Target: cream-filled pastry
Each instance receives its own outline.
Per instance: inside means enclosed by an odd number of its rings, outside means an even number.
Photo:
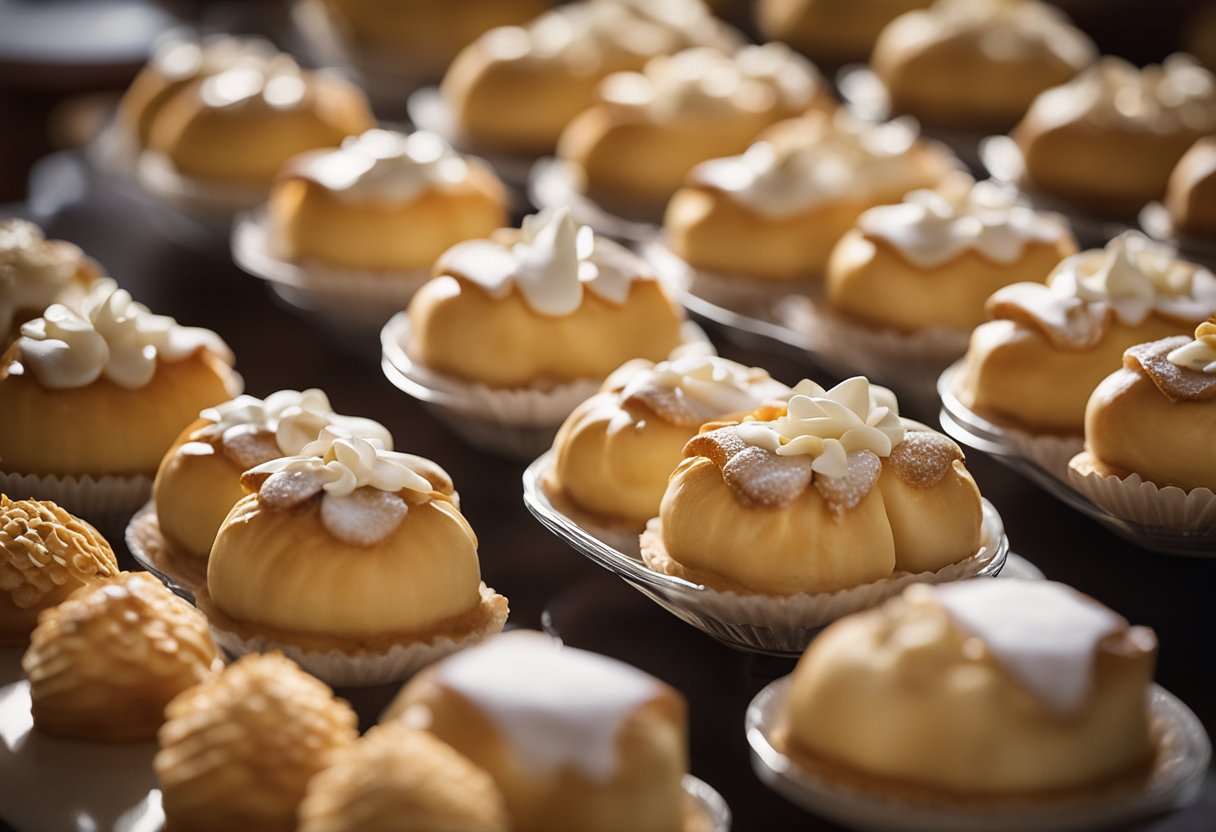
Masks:
[[[809,62],[782,44],[773,43],[744,47],[732,56],[705,46],[651,59],[642,71],[611,74],[600,87],[598,102],[569,123],[558,142],[557,157],[571,163],[577,189],[606,205],[653,205],[660,208],[680,186],[691,169],[700,162],[743,152],[764,128],[813,108],[830,109],[834,106],[821,76]]]
[[[1061,260],[1077,251],[1076,242],[1063,217],[1033,210],[1020,202],[1015,187],[988,181],[978,183],[961,172],[944,179],[937,189],[910,192],[900,204],[879,206],[866,211],[833,250],[826,272],[826,299],[831,308],[867,325],[911,332],[938,326],[968,331],[987,320],[985,301],[998,288],[1021,281],[1043,282]]]
[[[871,793],[968,796],[971,803],[1046,796],[1070,790],[1105,787],[1118,778],[1146,773],[1155,751],[1147,705],[1158,645],[1152,629],[1130,626],[1121,616],[1067,586],[1052,581],[971,580],[939,586],[915,585],[878,608],[848,616],[830,625],[811,644],[794,671],[783,718],[784,750],[797,762],[831,780],[842,780]]]
[[[121,573],[101,582],[86,584],[64,601],[42,613],[21,664],[29,679],[34,723],[39,732],[59,737],[110,742],[152,741],[165,718],[165,706],[180,693],[204,681],[222,668],[223,662],[203,616],[148,573]]]
[[[1041,92],[1066,83],[1095,61],[1098,52],[1089,37],[1073,26],[1063,12],[1037,0],[939,0],[928,9],[911,12],[894,20],[879,36],[870,60],[871,68],[884,85],[894,113],[912,115],[928,126],[951,128],[1007,129],[1018,121]]]
[[[240,379],[231,368],[233,356],[222,340],[210,330],[181,326],[171,317],[155,315],[109,279],[98,281],[75,308],[53,303],[41,316],[22,325],[22,334],[0,362],[0,464],[7,473],[72,476],[152,474],[180,431],[197,417],[200,410],[231,398],[240,390]]]
[[[568,209],[548,210],[525,218],[521,229],[499,229],[488,239],[463,242],[449,250],[434,264],[434,278],[420,289],[407,308],[410,329],[406,348],[411,358],[427,369],[494,388],[516,388],[606,377],[628,359],[664,360],[682,341],[683,313],[645,262],[623,247],[574,222]]]
[[[241,473],[271,460],[300,454],[305,446],[318,439],[323,428],[332,427],[350,435],[379,440],[383,448],[392,449],[392,438],[388,430],[374,420],[335,414],[323,390],[312,389],[301,392],[283,389],[262,400],[244,395],[202,411],[197,420],[183,431],[161,461],[153,487],[158,527],[173,554],[205,563],[219,528],[233,506],[246,494],[241,483]],[[452,493],[451,481],[437,465],[428,469],[437,489]]]
[[[212,678],[185,691],[167,705],[154,764],[168,827],[179,832],[213,832],[220,829],[292,832],[297,829],[297,809],[312,778],[336,760],[336,752],[353,744],[358,736],[356,714],[344,700],[336,699],[331,689],[278,653],[244,656]]]
[[[434,735],[394,720],[374,727],[358,741],[338,752],[330,766],[312,778],[299,811],[299,832],[508,832],[511,827],[503,796],[491,777],[474,763]]]
[[[205,590],[200,590],[199,604],[217,628],[245,639],[260,637],[311,652],[336,650],[349,655],[383,656],[395,646],[464,640],[502,629],[506,616],[506,599],[482,587],[475,534],[459,510],[448,480],[432,483],[443,472],[426,459],[384,450],[378,441],[349,436],[329,426],[296,456],[273,460],[248,470],[241,480],[250,492],[233,507],[219,530],[210,553]]]
[[[1191,235],[1216,240],[1216,136],[1209,136],[1197,141],[1183,156],[1170,175],[1164,200],[1174,232],[1183,235]]]
[[[1068,84],[1044,92],[1036,99],[1023,119],[1011,133],[1024,158],[1024,178],[1027,186],[1105,212],[1130,213],[1164,194],[1170,174],[1183,155],[1200,138],[1216,130],[1216,78],[1187,55],[1175,54],[1161,64],[1138,68],[1118,58],[1105,57]]]
[[[814,113],[776,125],[741,155],[699,164],[666,207],[664,235],[671,250],[695,269],[772,280],[791,280],[822,275],[833,246],[867,208],[899,200],[906,192],[933,186],[958,164],[947,150],[918,141],[915,127],[899,122],[871,125],[841,109],[834,114]]]
[[[457,154],[437,134],[421,131],[408,135],[375,129],[344,139],[340,148],[312,151],[290,160],[278,174],[267,207],[274,252],[286,260],[350,269],[384,272],[427,270],[444,251],[460,241],[486,236],[508,220],[506,189],[487,163]]]
[[[0,646],[24,646],[36,624],[40,613],[59,604],[76,590],[86,585],[113,578],[119,571],[116,558],[109,544],[95,528],[50,501],[21,500],[15,501],[0,493]]]
[[[0,222],[0,349],[6,348],[18,335],[22,324],[38,316],[53,303],[75,305],[99,277],[99,268],[78,247],[65,241],[47,240],[38,225],[17,218],[2,218]]]
[[[537,632],[513,631],[440,661],[411,680],[388,708],[385,719],[399,719],[429,731],[490,774],[504,796],[513,829],[535,832],[620,832],[679,832],[690,828],[680,780],[688,769],[686,705],[679,693],[662,682],[626,664],[596,654],[562,646]]]
[[[773,596],[831,592],[865,584],[897,574],[935,571],[976,554],[981,544],[982,507],[979,491],[965,467],[961,450],[946,436],[900,418],[894,394],[856,376],[827,391],[807,379],[795,387],[786,409],[703,432],[689,442],[662,499],[658,524],[651,523],[641,541],[642,555],[650,568],[723,590]]]
[[[640,529],[657,513],[668,479],[682,457],[683,448],[703,424],[756,411],[768,402],[784,403],[791,390],[761,369],[748,367],[717,356],[687,356],[654,365],[645,361],[630,362],[612,374],[597,394],[578,406],[564,422],[554,442],[554,465],[547,487],[578,509],[610,522]]]
[[[832,66],[867,61],[882,30],[899,15],[929,7],[934,0],[757,0],[755,13],[758,27],[765,37],[788,43],[814,60]]]
[[[1095,472],[1105,476],[1126,477],[1133,473],[1160,487],[1175,486],[1187,491],[1203,487],[1216,492],[1216,363],[1216,318],[1201,323],[1192,337],[1178,336],[1131,347],[1123,355],[1123,366],[1101,382],[1090,397],[1085,416],[1085,451],[1071,461],[1070,467],[1081,475]]]
[[[987,418],[1034,433],[1081,435],[1087,400],[1099,382],[1120,366],[1124,350],[1134,345],[1186,332],[1216,312],[1216,274],[1175,257],[1170,249],[1154,244],[1138,232],[1125,232],[1102,248],[1082,252],[1062,261],[1045,284],[1018,283],[997,291],[987,302],[993,320],[974,329],[961,373],[955,381],[955,392],[966,407]]]
[[[457,55],[443,79],[440,92],[451,109],[457,131],[475,148],[537,155],[552,151],[563,129],[575,116],[595,103],[598,83],[613,72],[641,70],[649,59],[699,45],[732,52],[743,40],[738,33],[714,17],[700,0],[584,0],[552,10],[521,27],[500,27],[484,34]]]

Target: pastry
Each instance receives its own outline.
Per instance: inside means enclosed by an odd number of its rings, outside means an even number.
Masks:
[[[624,248],[575,223],[567,209],[545,211],[525,218],[521,229],[499,229],[489,239],[464,242],[447,251],[434,265],[435,278],[420,289],[408,306],[409,331],[406,351],[415,362],[434,372],[494,388],[517,388],[585,379],[603,379],[628,359],[664,360],[682,341],[683,313],[645,263]]]
[[[552,151],[565,125],[581,112],[594,104],[597,84],[615,71],[640,71],[648,59],[695,46],[731,51],[741,43],[741,35],[712,16],[701,0],[584,0],[549,11],[522,27],[501,27],[485,33],[456,56],[444,77],[440,92],[451,110],[455,128],[465,142],[480,150],[538,155]]]
[[[476,536],[457,507],[448,482],[437,488],[425,475],[443,474],[432,462],[382,449],[379,442],[345,435],[326,427],[318,440],[304,446],[300,455],[273,460],[248,470],[241,479],[249,493],[234,506],[219,529],[209,557],[206,586],[198,591],[198,602],[228,648],[244,651],[264,641],[312,654],[333,651],[367,661],[369,677],[382,669],[394,678],[393,647],[456,645],[501,630],[506,618],[506,599],[481,585]]]
[[[99,268],[77,246],[64,241],[46,240],[38,225],[16,218],[2,218],[0,222],[0,349],[4,349],[18,336],[21,325],[38,316],[53,303],[75,304],[99,277]]]
[[[682,457],[683,447],[705,423],[755,411],[767,402],[784,402],[791,392],[762,369],[751,368],[717,356],[687,356],[655,365],[641,359],[627,363],[610,376],[598,393],[577,407],[564,422],[554,443],[554,463],[546,487],[578,509],[611,523],[641,530],[647,520],[657,514],[668,479]]]
[[[1043,282],[1061,259],[1077,252],[1076,241],[1062,217],[1033,210],[1019,203],[1016,189],[989,181],[977,183],[964,173],[957,173],[942,181],[937,190],[913,191],[900,204],[874,207],[863,214],[833,250],[826,272],[826,299],[831,309],[869,326],[913,332],[933,327],[947,327],[968,332],[986,320],[985,301],[996,289],[1020,281]]]
[[[426,729],[490,774],[505,798],[513,829],[530,832],[620,832],[676,832],[687,828],[681,780],[687,769],[686,705],[680,694],[655,678],[613,659],[559,645],[541,633],[515,630],[439,662],[410,681],[386,711],[385,720],[399,719]]]
[[[644,206],[658,211],[682,183],[690,170],[700,161],[742,153],[763,129],[778,121],[794,117],[811,108],[827,109],[835,107],[823,79],[811,64],[782,44],[772,43],[761,46],[745,46],[732,56],[708,47],[697,47],[673,55],[652,58],[641,72],[615,73],[600,86],[599,101],[569,123],[559,139],[556,156],[570,164],[576,188],[604,205]]]
[[[1085,251],[1061,261],[1046,284],[1017,283],[997,291],[987,303],[992,320],[974,330],[962,370],[955,381],[955,392],[962,404],[985,418],[1036,434],[1082,434],[1087,399],[1101,380],[1120,366],[1122,354],[1130,346],[1187,331],[1216,311],[1216,274],[1174,257],[1171,251],[1134,232],[1125,232],[1101,249]]]
[[[40,732],[57,737],[108,742],[152,741],[165,718],[165,706],[178,694],[208,679],[224,665],[202,615],[149,574],[123,572],[102,582],[86,584],[61,603],[42,612],[21,665],[29,679],[34,725]]]
[[[231,368],[232,354],[220,338],[209,330],[181,326],[171,318],[154,314],[107,278],[98,282],[75,310],[56,303],[21,329],[22,334],[0,362],[0,458],[6,473],[66,476],[151,475],[182,428],[194,420],[201,409],[229,399],[239,391],[241,381]]]
[[[664,220],[665,240],[672,251],[695,269],[776,281],[821,276],[833,246],[867,208],[898,200],[911,189],[932,187],[958,164],[944,148],[919,142],[914,128],[898,121],[874,126],[840,109],[834,115],[816,113],[778,124],[740,156],[708,161],[696,167],[668,205]]]
[[[463,240],[485,236],[508,221],[507,196],[504,186],[485,162],[460,156],[435,134],[420,131],[409,135],[378,129],[344,139],[340,148],[311,151],[289,161],[276,178],[267,208],[272,237],[271,248],[281,259],[346,269],[387,272],[426,270],[449,247]]]
[[[1146,773],[1154,752],[1147,701],[1158,646],[1153,630],[1135,626],[1092,599],[1060,583],[1003,579],[967,581],[941,586],[915,585],[882,606],[834,622],[812,642],[792,675],[784,719],[785,749],[798,765],[865,791],[914,797],[941,796],[967,798],[970,806],[1018,798],[1025,800],[1069,790],[1108,788],[1115,779]]]
[[[362,739],[338,752],[330,766],[312,778],[299,812],[300,832],[510,832],[510,823],[502,794],[489,775],[467,758],[431,734],[397,721],[374,726]]]
[[[1027,187],[1106,213],[1129,214],[1164,194],[1172,169],[1197,139],[1216,130],[1216,78],[1187,55],[1175,54],[1160,64],[1139,69],[1115,57],[1105,57],[1069,83],[1040,94],[1012,133],[1024,160],[1024,179]]]
[[[661,504],[658,522],[652,521],[641,538],[642,557],[652,569],[721,590],[772,596],[833,592],[905,573],[933,572],[974,555],[980,549],[982,513],[980,493],[965,467],[961,450],[946,436],[901,418],[894,395],[858,376],[827,390],[806,379],[797,386],[786,410],[723,426],[709,425],[685,447],[683,460],[672,474]]]
[[[392,438],[387,429],[373,420],[335,414],[324,392],[314,389],[301,392],[285,390],[271,394],[264,401],[244,395],[202,411],[196,421],[183,431],[161,461],[152,489],[159,531],[167,543],[171,559],[192,560],[204,569],[217,531],[233,506],[246,494],[241,485],[242,472],[274,459],[298,455],[307,444],[316,440],[324,427],[334,427],[351,435],[377,440],[386,448],[392,448]],[[438,466],[428,469],[438,489],[451,493],[451,482]]]
[[[1177,336],[1131,347],[1123,355],[1123,367],[1105,378],[1092,392],[1085,415],[1085,451],[1073,459],[1069,467],[1083,475],[1091,473],[1122,478],[1135,474],[1159,487],[1175,486],[1186,491],[1201,488],[1216,491],[1216,356],[1216,317],[1199,325],[1193,336]]]
[[[1073,26],[1061,10],[1036,0],[938,0],[932,7],[902,15],[883,30],[874,47],[869,65],[886,89],[894,113],[912,115],[929,127],[1006,130],[1019,120],[1039,93],[1067,82],[1095,61],[1098,52],[1089,37]]]
[[[1182,235],[1191,235],[1216,240],[1216,136],[1208,136],[1196,142],[1183,156],[1170,175],[1164,200],[1174,231]]]
[[[28,500],[15,501],[0,493],[0,646],[25,646],[41,612],[55,606],[83,586],[112,578],[118,574],[118,564],[110,545],[93,527],[51,502]]]
[[[758,28],[766,38],[788,43],[814,60],[833,67],[850,63],[867,61],[881,31],[899,15],[930,6],[934,0],[757,0],[755,11]]]
[[[154,766],[161,791],[167,827],[177,832],[213,832],[220,829],[295,832],[298,806],[312,777],[332,763],[337,752],[357,740],[356,713],[327,687],[280,654],[245,655],[217,675],[179,695],[167,705]]]

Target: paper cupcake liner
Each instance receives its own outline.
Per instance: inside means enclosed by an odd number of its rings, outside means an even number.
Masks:
[[[1067,473],[1071,485],[1093,503],[1110,513],[1129,521],[1146,526],[1191,533],[1198,537],[1209,537],[1216,546],[1216,494],[1210,489],[1201,487],[1188,491],[1175,486],[1159,486],[1135,473],[1122,477],[1091,471],[1086,473],[1071,464]],[[1074,458],[1079,461],[1088,457],[1088,453],[1083,453]]]
[[[489,621],[462,638],[438,637],[428,641],[394,646],[384,653],[348,653],[338,650],[312,651],[264,636],[244,637],[211,624],[211,630],[216,643],[233,657],[251,653],[280,651],[310,673],[333,687],[364,687],[401,681],[442,658],[502,631],[508,615],[507,600],[482,583],[480,588],[482,604],[490,606],[493,612]]]
[[[642,243],[657,236],[663,212],[663,203],[647,204],[640,202],[630,211],[615,211],[599,203],[578,189],[570,163],[553,157],[540,158],[532,167],[527,178],[527,193],[533,204],[542,209],[549,208],[569,207],[576,221],[591,227],[598,233],[630,243]]]
[[[171,545],[161,531],[154,501],[148,501],[131,519],[125,530],[124,537],[128,550],[136,562],[163,582],[169,589],[193,604],[196,592],[206,584],[207,560],[173,553]]]
[[[110,541],[117,543],[130,516],[146,502],[151,492],[153,477],[146,475],[134,475],[124,476],[108,475],[98,478],[88,475],[76,477],[52,475],[22,474],[0,472],[0,491],[13,499],[32,499],[52,501],[70,512],[83,518],[96,527]]]

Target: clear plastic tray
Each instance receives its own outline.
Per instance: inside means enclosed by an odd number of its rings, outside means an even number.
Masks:
[[[529,172],[527,184],[527,193],[532,203],[539,209],[566,207],[570,208],[576,221],[591,227],[597,232],[628,243],[640,243],[654,238],[659,232],[658,221],[663,213],[660,206],[653,221],[621,216],[600,205],[577,189],[568,163],[552,157],[538,159]]]
[[[195,603],[195,590],[206,583],[206,562],[201,562],[195,570],[185,569],[168,559],[165,553],[167,545],[160,531],[154,502],[149,501],[132,517],[125,530],[124,539],[128,550],[137,564],[163,582],[168,589],[191,604]]]

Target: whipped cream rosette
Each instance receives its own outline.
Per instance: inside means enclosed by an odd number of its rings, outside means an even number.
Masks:
[[[16,218],[0,219],[0,348],[6,347],[11,340],[19,336],[20,326],[55,303],[73,305],[79,301],[98,277],[98,267],[76,246],[65,241],[47,240],[38,225]]]

